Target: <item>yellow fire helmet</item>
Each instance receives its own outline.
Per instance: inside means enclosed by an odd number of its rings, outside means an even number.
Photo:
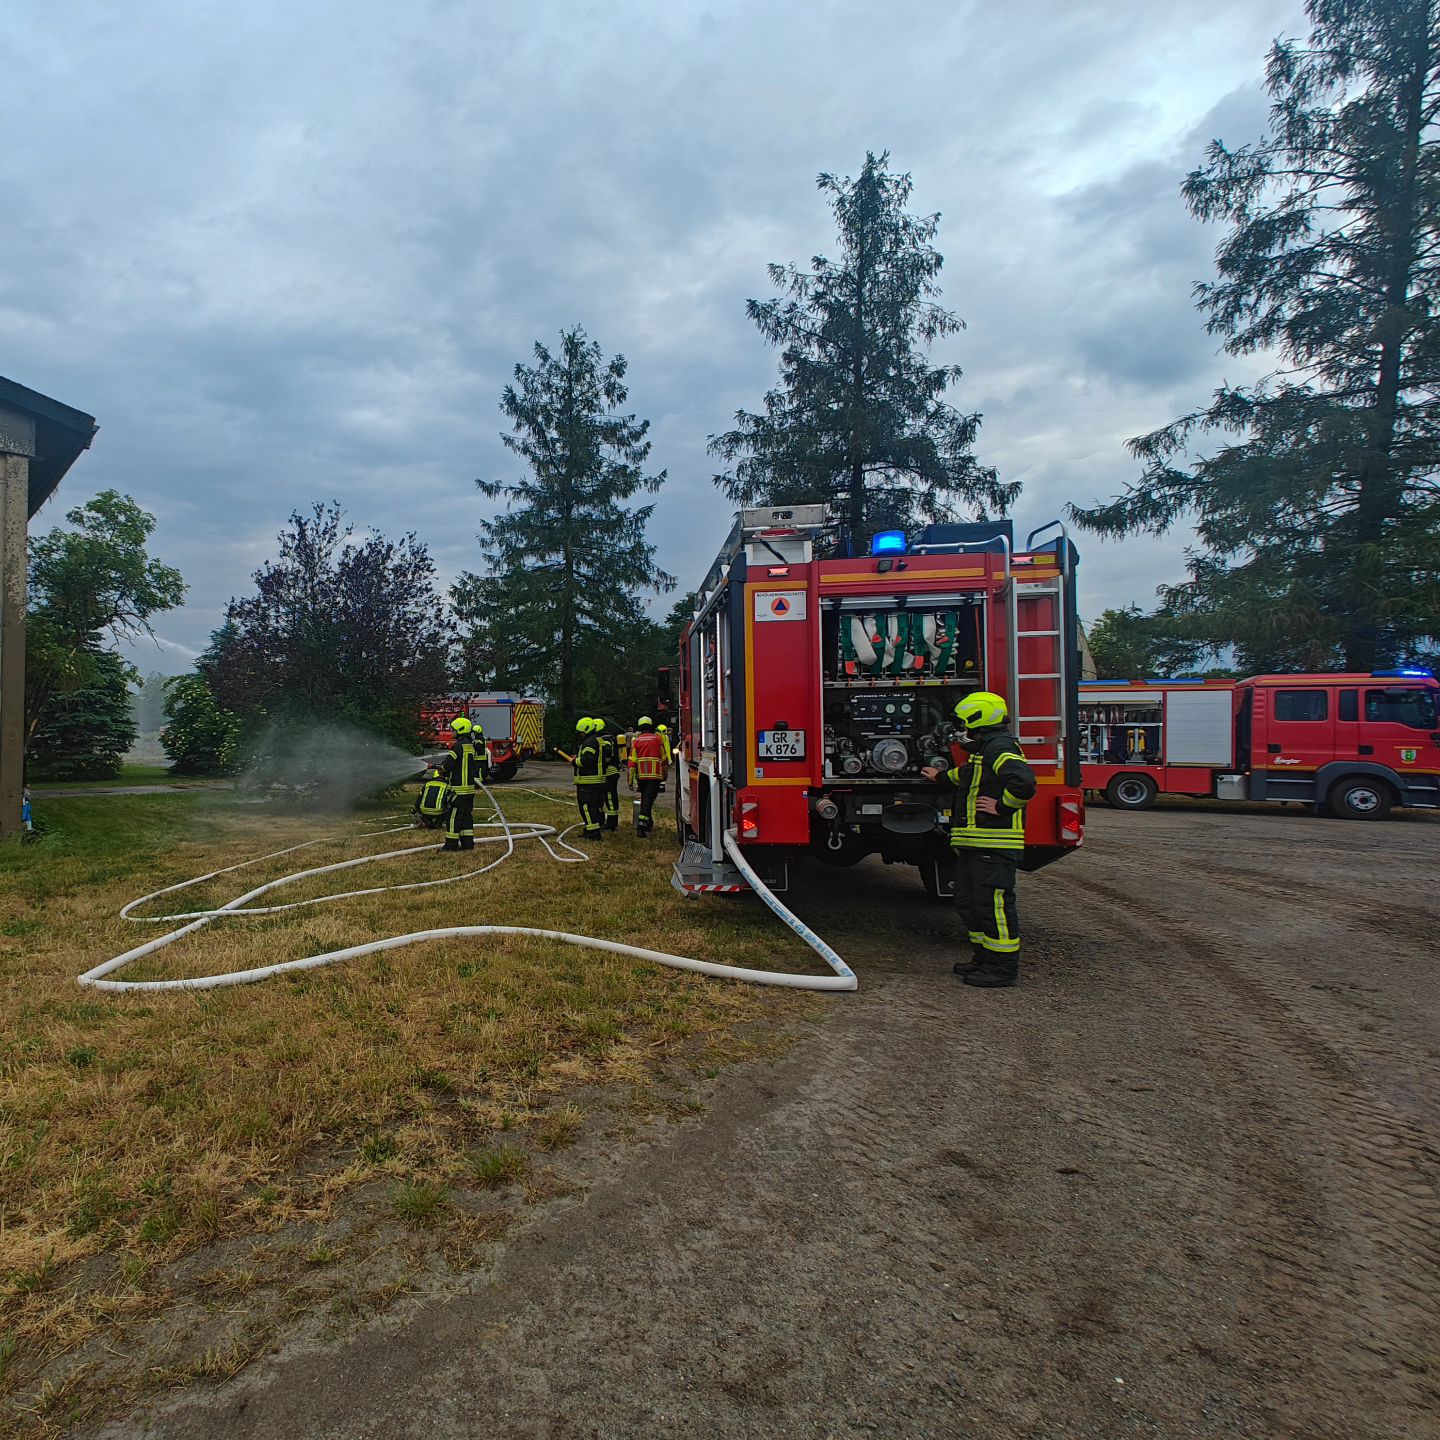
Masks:
[[[450,727],[456,734],[461,736],[471,734],[474,728],[469,718],[465,716],[456,716],[450,723]]]
[[[967,730],[993,728],[1003,725],[1007,718],[1007,707],[1004,698],[992,692],[976,691],[962,698],[954,708],[954,715]]]
[[[653,726],[653,721],[651,717],[647,715],[643,715],[636,721],[637,727]]]

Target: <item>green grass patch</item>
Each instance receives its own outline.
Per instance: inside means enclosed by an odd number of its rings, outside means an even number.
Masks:
[[[521,1149],[511,1146],[500,1146],[484,1150],[470,1157],[467,1164],[472,1180],[482,1187],[497,1187],[522,1178],[528,1171],[530,1164],[529,1156]]]
[[[444,1185],[422,1181],[412,1181],[398,1184],[391,1193],[391,1205],[397,1215],[408,1223],[419,1225],[431,1225],[438,1219],[441,1212],[449,1203],[449,1189]]]

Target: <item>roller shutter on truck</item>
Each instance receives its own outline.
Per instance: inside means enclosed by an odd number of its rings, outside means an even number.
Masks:
[[[1227,767],[1233,763],[1233,693],[1227,688],[1219,690],[1172,691],[1166,701],[1165,758],[1167,764]]]

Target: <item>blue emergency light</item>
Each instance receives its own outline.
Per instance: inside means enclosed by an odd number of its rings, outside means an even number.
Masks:
[[[1371,672],[1373,678],[1434,678],[1431,671],[1422,669],[1410,669],[1396,669]]]
[[[890,530],[876,533],[872,539],[870,556],[901,555],[907,553],[908,546],[906,533],[902,530]]]

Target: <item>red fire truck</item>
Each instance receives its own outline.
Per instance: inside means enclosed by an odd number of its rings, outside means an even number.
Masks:
[[[465,715],[484,729],[493,779],[502,782],[512,779],[525,759],[540,754],[544,745],[544,704],[536,699],[518,697],[505,692],[456,691],[421,707],[421,734],[424,742],[447,747],[453,738],[449,728],[450,721],[458,715]]]
[[[1238,681],[1193,679],[1082,682],[1079,701],[1082,778],[1086,789],[1103,793],[1113,807],[1132,810],[1148,808],[1160,793],[1261,801],[1300,801],[1351,819],[1383,819],[1395,805],[1430,808],[1440,805],[1440,687],[1428,671],[1401,669],[1359,674],[1264,675]]]
[[[1014,726],[1040,781],[1039,793],[1029,806],[1023,867],[1032,870],[1072,851],[1083,839],[1083,810],[1077,742],[1074,552],[1062,526],[1047,526],[1014,552],[1010,522],[927,526],[911,542],[900,531],[876,534],[864,555],[816,560],[812,544],[829,520],[824,505],[744,510],[698,591],[697,608],[681,639],[677,716],[677,809],[682,845],[674,882],[684,893],[745,889],[742,874],[725,856],[727,830],[765,883],[783,888],[789,860],[807,854],[833,866],[850,866],[868,854],[918,867],[927,893],[939,897],[951,891],[946,806],[951,790],[924,780],[921,767],[959,760],[952,707],[968,690],[991,689],[1008,697]]]

